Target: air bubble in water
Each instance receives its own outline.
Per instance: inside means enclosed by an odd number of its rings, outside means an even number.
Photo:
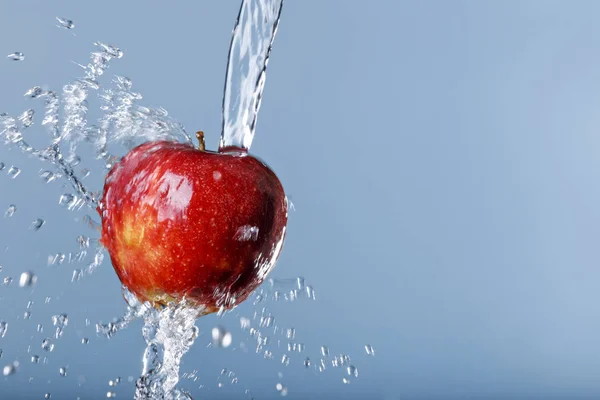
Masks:
[[[0,321],[0,337],[4,338],[6,334],[8,329],[8,322],[4,321]]]
[[[365,351],[367,355],[375,356],[375,351],[373,347],[370,345],[365,345]]]
[[[51,393],[45,393],[44,395],[44,399],[47,399],[45,400],[51,399]]]
[[[4,286],[8,286],[12,283],[13,279],[12,277],[5,277],[3,280],[3,284]]]
[[[229,347],[232,342],[232,337],[231,333],[224,328],[220,326],[216,326],[211,330],[212,336],[212,341],[213,345],[218,347],[225,348]]]
[[[116,393],[112,391],[108,391],[106,394],[106,397],[109,398],[114,398],[116,397]]]
[[[281,363],[286,366],[288,366],[290,361],[289,356],[286,354],[285,353],[282,357]]]
[[[36,364],[39,363],[39,359],[40,359],[39,355],[33,355],[31,358],[31,362]]]
[[[30,227],[31,230],[38,231],[45,223],[46,222],[42,219],[40,218],[36,218],[32,223]]]
[[[58,20],[59,25],[56,26],[61,27],[69,30],[74,28],[75,27],[74,22],[66,18],[56,17],[57,22]]]
[[[85,337],[83,339],[82,337],[81,343],[83,344],[87,344],[89,343],[89,339]]]
[[[307,368],[309,368],[311,364],[311,362],[309,358],[306,358],[304,362],[304,366]]]
[[[327,357],[329,354],[329,350],[327,346],[321,346],[321,354],[323,357]]]
[[[12,217],[16,211],[17,210],[16,205],[12,204],[11,205],[10,204],[5,212],[4,216],[8,218]]]
[[[23,288],[26,287],[32,286],[37,281],[37,277],[31,272],[30,271],[26,271],[21,274],[19,280],[19,287]]]
[[[350,384],[350,379],[344,377],[342,380],[343,383],[346,384]]]
[[[21,52],[15,52],[7,55],[7,58],[9,58],[14,61],[22,61],[25,59],[25,55]]]
[[[64,377],[67,376],[67,371],[66,367],[61,367],[60,366],[59,371],[60,376]]]
[[[20,168],[13,166],[12,166],[7,170],[7,174],[11,179],[15,179],[21,172]]]

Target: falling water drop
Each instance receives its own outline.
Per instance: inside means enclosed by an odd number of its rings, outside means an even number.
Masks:
[[[69,30],[74,28],[75,27],[74,22],[66,18],[56,17],[57,22],[58,20],[59,25],[56,26],[63,28],[64,28]]]
[[[45,223],[44,219],[38,218],[31,223],[30,229],[34,231],[38,231]]]
[[[37,279],[37,278],[32,272],[28,271],[21,273],[19,280],[19,287],[23,288],[31,286],[36,283]]]
[[[22,61],[25,59],[25,55],[21,52],[14,52],[7,55],[7,58],[9,58],[14,61]]]
[[[6,376],[12,375],[15,374],[19,365],[18,361],[14,361],[13,363],[5,365],[3,369],[3,375]]]
[[[13,216],[17,209],[16,205],[12,204],[11,205],[10,204],[5,212],[4,216],[7,218],[9,218]]]
[[[40,97],[44,93],[43,89],[39,86],[34,86],[26,91],[24,95],[26,97],[32,98],[36,98]]]
[[[42,348],[44,351],[51,352],[54,350],[54,344],[50,338],[45,338],[42,342]]]
[[[21,172],[21,169],[17,167],[13,166],[12,166],[7,170],[7,174],[11,179],[15,179]]]
[[[23,127],[26,128],[30,127],[33,123],[33,119],[35,112],[33,109],[29,109],[25,111],[17,118],[20,120]]]
[[[64,313],[63,314],[53,315],[52,318],[53,325],[56,327],[55,338],[59,338],[62,336],[64,329],[68,324],[68,315]]]
[[[50,183],[57,179],[57,175],[50,171],[44,171],[40,173],[40,178],[42,178],[43,179],[45,183]]]
[[[216,326],[211,330],[212,337],[212,341],[213,345],[217,347],[226,348],[230,346],[232,342],[232,337],[231,333],[224,328],[220,326]]]
[[[0,321],[0,336],[1,338],[5,337],[6,334],[8,329],[8,322],[4,321]]]
[[[347,374],[351,376],[358,377],[358,370],[355,366],[351,365],[347,367]]]

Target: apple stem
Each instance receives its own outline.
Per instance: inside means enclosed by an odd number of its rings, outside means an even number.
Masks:
[[[199,131],[195,133],[199,143],[198,147],[200,149],[198,150],[205,151],[205,144],[204,133],[203,131]]]

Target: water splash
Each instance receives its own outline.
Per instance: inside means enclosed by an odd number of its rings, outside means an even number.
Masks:
[[[141,377],[136,381],[135,400],[157,399],[174,400],[193,398],[186,392],[175,388],[179,380],[180,359],[191,347],[198,335],[198,329],[195,325],[195,321],[199,313],[196,309],[182,305],[167,307],[159,311],[149,308],[144,318],[143,335],[147,345],[143,358],[143,369]]]
[[[235,147],[248,150],[252,143],[254,135],[266,77],[266,71],[273,42],[275,38],[282,10],[283,0],[243,0],[233,32],[230,47],[226,75],[222,109],[222,130],[219,148]]]

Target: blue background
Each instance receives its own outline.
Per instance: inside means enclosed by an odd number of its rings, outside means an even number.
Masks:
[[[240,330],[237,314],[250,316],[262,307],[247,303],[221,320],[212,315],[197,321],[202,334],[183,362],[181,373],[198,370],[199,382],[183,379],[179,384],[198,398],[247,398],[246,387],[258,398],[277,398],[276,382],[289,387],[289,398],[433,399],[552,398],[598,398],[600,394],[600,245],[600,133],[600,3],[592,1],[291,1],[286,2],[272,57],[252,152],[267,161],[279,176],[294,204],[286,244],[273,276],[283,278],[302,276],[315,287],[317,300],[268,305],[281,327],[294,326],[306,349],[286,367],[279,362],[284,349],[273,345],[274,360],[255,354],[248,334]],[[140,374],[143,345],[139,321],[110,340],[95,336],[94,323],[122,315],[124,308],[119,282],[107,260],[94,274],[71,284],[72,270],[84,265],[46,266],[48,254],[77,252],[77,235],[98,236],[81,222],[87,211],[72,212],[58,206],[59,195],[71,190],[62,180],[46,184],[37,175],[49,166],[0,145],[0,161],[23,169],[15,180],[0,172],[0,212],[11,203],[18,206],[14,218],[0,218],[0,276],[17,278],[23,270],[34,270],[39,279],[32,289],[0,285],[0,318],[10,325],[0,344],[3,365],[19,359],[18,373],[0,379],[0,399],[41,399],[47,391],[55,398],[105,399],[109,380],[120,376],[123,381],[115,388],[118,398],[132,398],[133,386],[126,378]],[[216,148],[220,131],[220,111],[226,56],[239,1],[104,2],[3,0],[0,5],[0,56],[22,50],[27,58],[19,63],[0,57],[0,111],[18,115],[33,104],[21,95],[31,86],[43,84],[56,90],[82,73],[71,61],[86,63],[96,40],[117,44],[126,55],[112,64],[104,83],[114,74],[130,76],[145,105],[163,106],[190,131],[204,129],[209,148]],[[328,345],[333,354],[348,353],[360,376],[344,386],[345,371],[329,367],[322,375],[302,367],[305,356],[318,361],[320,345]],[[43,353],[40,341],[53,333],[51,314],[69,313],[69,324],[52,353]],[[218,323],[233,331],[233,345],[228,349],[207,348],[211,328]],[[39,116],[26,135],[31,142],[44,140]],[[56,15],[74,20],[72,32],[56,27]],[[223,367],[235,372],[240,381],[233,386],[219,374]],[[86,181],[97,190],[103,181],[99,168]],[[27,227],[38,216],[47,222],[37,233]],[[48,364],[30,364],[31,353],[48,357]],[[22,319],[28,300],[33,300],[31,320]],[[374,345],[376,357],[365,355],[365,344]],[[68,366],[68,376],[59,376],[61,366]],[[240,350],[241,341],[248,343],[248,354]]]

